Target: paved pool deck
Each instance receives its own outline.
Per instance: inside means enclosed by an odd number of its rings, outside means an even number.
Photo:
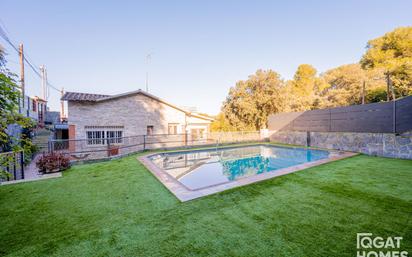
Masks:
[[[151,156],[159,154],[160,153],[151,153],[137,158],[161,183],[182,202],[184,202],[220,192],[230,189],[254,183],[281,176],[303,170],[308,168],[358,155],[360,153],[347,152],[332,150],[328,150],[330,153],[329,158],[284,168],[280,169],[275,172],[268,172],[242,178],[222,184],[215,185],[196,190],[190,190],[166,172],[154,164],[150,159]]]

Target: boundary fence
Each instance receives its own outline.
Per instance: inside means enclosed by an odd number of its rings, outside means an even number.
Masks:
[[[142,135],[113,138],[89,139],[61,140],[50,140],[48,144],[48,151],[61,153],[68,156],[73,161],[84,161],[106,159],[113,158],[147,150],[156,150],[180,148],[190,148],[198,146],[215,146],[221,144],[239,143],[244,142],[256,142],[265,140],[260,131],[251,131],[245,132],[211,132],[206,134],[201,137],[194,137],[190,134],[166,134]]]
[[[412,95],[392,102],[376,103],[350,106],[301,112],[285,113],[270,115],[268,121],[268,128],[272,131],[301,131],[324,132],[357,132],[380,133],[403,133],[412,130]]]
[[[8,176],[4,177],[0,176],[0,182],[6,181],[23,179],[25,178],[24,161],[24,153],[21,149],[21,151],[13,152],[6,152],[0,153],[0,168],[3,173],[7,175]]]

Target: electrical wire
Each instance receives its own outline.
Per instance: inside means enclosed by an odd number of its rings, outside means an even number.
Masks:
[[[11,40],[8,36],[6,32],[6,29],[3,23],[1,21],[0,24],[0,37],[4,39],[18,54],[20,54],[20,50],[18,48]],[[42,76],[39,71],[34,67],[36,67],[33,63],[29,57],[26,52],[25,52],[23,56],[24,61],[25,61],[37,76],[38,76],[41,80]],[[59,92],[62,92],[58,88],[53,85],[48,81],[46,79],[46,82],[47,86]],[[3,28],[4,26],[4,30]]]

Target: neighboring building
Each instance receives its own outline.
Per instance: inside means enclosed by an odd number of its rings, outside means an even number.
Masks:
[[[174,135],[188,133],[191,139],[201,139],[206,138],[209,130],[209,126],[213,118],[187,111],[141,90],[116,95],[107,95],[67,92],[63,95],[62,100],[67,101],[68,111],[69,139],[89,139],[87,144],[99,144],[101,139],[127,137],[141,135],[156,135],[160,134]]]
[[[66,121],[61,117],[61,112],[57,111],[47,111],[46,116],[45,124],[48,125],[49,129],[53,131],[53,139],[60,140],[67,140],[68,138],[68,125]]]
[[[37,97],[31,97],[26,95],[23,97],[25,98],[20,100],[19,109],[19,113],[27,117],[31,118],[37,122],[39,126],[44,126],[46,120],[47,106],[47,101],[44,100],[36,96]]]
[[[45,124],[50,125],[59,124],[61,122],[60,113],[59,111],[47,111],[46,114]]]
[[[19,103],[18,110],[19,114],[24,115],[22,116],[28,117],[37,122],[37,126],[43,127],[45,124],[46,115],[47,111],[47,101],[44,100],[38,97],[32,97],[25,95],[24,99],[20,98]],[[20,125],[16,124],[9,124],[7,127],[6,132],[12,139],[6,149],[0,149],[0,151],[9,151],[13,145],[17,143],[20,138],[22,133],[28,133],[28,136],[31,136],[29,132],[21,127]]]

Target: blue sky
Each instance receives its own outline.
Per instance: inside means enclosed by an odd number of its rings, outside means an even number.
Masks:
[[[412,1],[235,1],[32,1],[2,0],[0,4],[1,14],[0,18],[10,37],[16,44],[23,42],[28,55],[36,65],[46,64],[49,79],[53,85],[64,88],[68,91],[113,94],[145,88],[145,72],[149,70],[149,92],[179,106],[196,106],[200,111],[216,114],[231,87],[239,80],[245,79],[258,69],[274,69],[285,79],[291,79],[299,63],[313,64],[319,72],[344,64],[357,62],[364,52],[367,40],[380,36],[396,27],[412,25]],[[27,90],[32,95],[40,95],[40,81],[26,66]],[[0,39],[8,51],[9,66],[13,71],[18,72],[18,56]],[[59,95],[52,90],[49,100],[51,109],[59,110]],[[147,66],[145,56],[152,51],[151,63]]]

